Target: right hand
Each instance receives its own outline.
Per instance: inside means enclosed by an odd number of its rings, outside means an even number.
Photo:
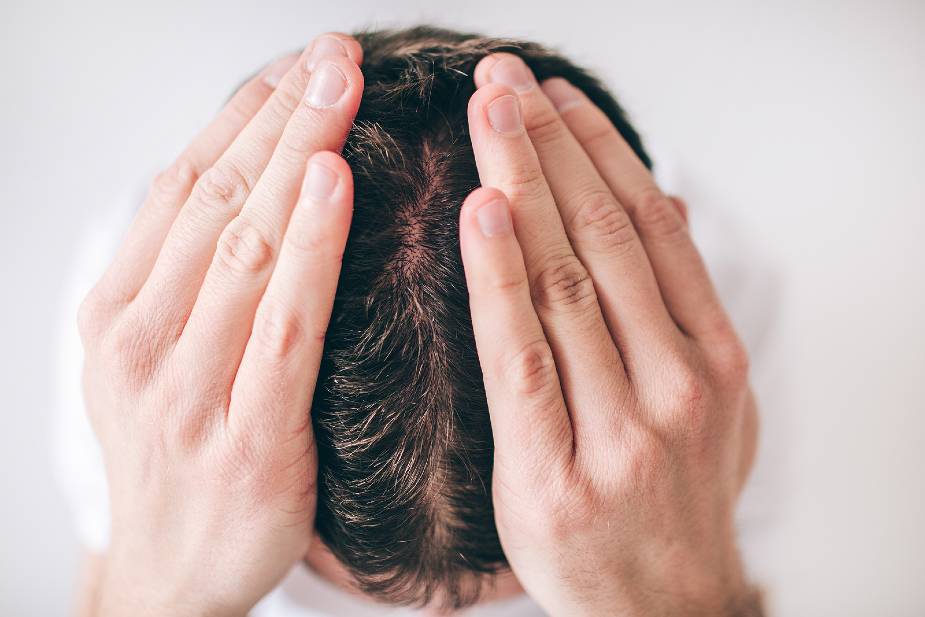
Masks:
[[[84,383],[87,410],[103,450],[111,501],[111,540],[99,589],[99,615],[243,615],[306,554],[313,531],[317,461],[309,412],[352,212],[352,177],[339,152],[358,108],[363,88],[360,44],[343,34],[322,35],[299,57],[285,58],[242,87],[221,113],[154,184],[113,263],[83,303],[78,320],[86,352]]]

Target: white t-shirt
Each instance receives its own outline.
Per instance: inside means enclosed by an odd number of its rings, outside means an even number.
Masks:
[[[88,226],[72,263],[72,271],[62,310],[57,371],[54,446],[55,467],[60,485],[72,510],[78,537],[90,552],[103,552],[108,544],[109,528],[108,493],[100,448],[84,411],[81,384],[82,349],[76,329],[75,315],[80,301],[97,280],[112,257],[132,217],[144,198],[144,188],[135,187],[121,198],[109,216]],[[743,333],[753,358],[760,349],[761,334],[767,329],[767,305],[760,283],[742,275],[743,255],[740,247],[730,245],[729,223],[709,211],[691,207],[692,228],[726,304]],[[318,576],[306,566],[300,564],[266,597],[251,612],[252,617],[317,617],[386,615],[397,617],[421,617],[422,611],[386,606],[349,593]],[[545,614],[526,595],[477,605],[463,613],[471,617],[532,617]],[[754,509],[748,505],[740,510],[740,520],[754,518]],[[661,186],[671,188],[670,181],[660,174]]]

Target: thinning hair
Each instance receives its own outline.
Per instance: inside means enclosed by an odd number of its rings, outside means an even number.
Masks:
[[[539,79],[564,76],[601,108],[647,166],[651,163],[618,103],[592,75],[536,43],[461,33],[430,27],[354,34],[364,50],[365,91],[343,154],[353,170],[355,186],[354,214],[313,403],[312,415],[319,458],[319,497],[316,524],[319,535],[366,593],[391,604],[424,605],[437,597],[446,608],[459,608],[477,601],[483,577],[508,567],[495,528],[491,496],[493,445],[486,398],[474,342],[458,236],[458,217],[463,200],[479,183],[467,124],[467,103],[475,88],[472,75],[479,60],[491,52],[506,51],[522,57]]]

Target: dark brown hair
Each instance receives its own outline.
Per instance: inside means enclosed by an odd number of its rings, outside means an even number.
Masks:
[[[421,605],[436,597],[447,607],[459,608],[477,600],[481,576],[508,567],[495,528],[491,497],[493,447],[486,400],[474,342],[458,239],[458,215],[463,200],[479,183],[467,126],[467,102],[474,91],[473,74],[477,62],[490,52],[505,51],[520,55],[539,78],[565,76],[606,113],[646,165],[650,163],[637,135],[612,96],[588,73],[538,44],[425,27],[355,34],[364,49],[365,90],[359,112],[343,151],[355,180],[355,210],[312,410],[319,457],[319,494],[317,529],[324,542],[351,572],[362,590],[386,602]]]

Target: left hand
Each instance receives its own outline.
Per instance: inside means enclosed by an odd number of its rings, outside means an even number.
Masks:
[[[484,377],[495,443],[493,494],[498,532],[511,567],[529,594],[553,615],[755,615],[755,597],[745,580],[735,541],[732,513],[755,451],[756,412],[748,384],[748,358],[718,298],[687,229],[683,206],[665,195],[607,117],[576,88],[559,78],[540,85],[521,60],[508,53],[484,58],[475,71],[478,89],[469,103],[470,132],[482,184],[461,209],[460,232],[475,336]]]

